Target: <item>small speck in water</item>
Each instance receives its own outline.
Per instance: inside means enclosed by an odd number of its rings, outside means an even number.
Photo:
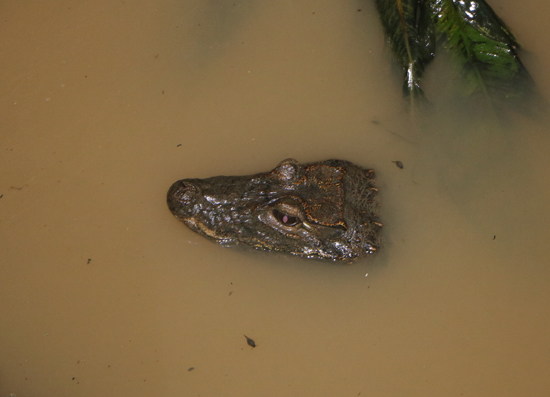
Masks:
[[[250,338],[245,335],[244,335],[247,341],[247,344],[252,347],[256,347],[255,341],[254,340]]]
[[[404,167],[403,163],[400,161],[391,161],[396,164],[396,165],[399,169],[403,169]]]
[[[194,367],[190,367],[189,369],[188,367],[188,372],[190,372],[194,370],[196,368]]]
[[[496,239],[496,235],[494,235],[493,238],[494,241]]]
[[[90,264],[92,260],[93,259],[89,258],[88,257],[87,264]]]
[[[177,147],[181,147],[182,145],[183,144],[178,144]]]

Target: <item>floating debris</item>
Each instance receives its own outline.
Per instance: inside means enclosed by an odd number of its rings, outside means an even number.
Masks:
[[[391,161],[396,164],[396,165],[399,169],[403,169],[404,167],[403,163],[401,161],[397,160],[398,161]]]
[[[256,347],[255,341],[254,340],[250,338],[245,335],[244,335],[247,341],[247,344],[252,347]]]

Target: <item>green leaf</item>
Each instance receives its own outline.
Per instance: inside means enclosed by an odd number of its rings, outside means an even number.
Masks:
[[[395,56],[404,73],[404,79],[403,90],[404,94],[410,97],[412,102],[415,98],[425,96],[418,82],[422,78],[426,65],[433,60],[435,44],[435,24],[434,15],[430,6],[431,1],[417,0],[375,0],[376,5],[379,13],[386,37]]]
[[[482,94],[491,101],[508,102],[525,98],[534,91],[534,82],[517,55],[516,49],[518,45],[516,40],[510,31],[484,0],[467,1],[461,0],[436,0],[433,4],[433,8],[439,16],[436,27],[438,35],[444,39],[444,45],[455,57],[463,69],[465,81],[465,91],[466,95]]]
[[[462,86],[467,97],[483,96],[492,106],[506,102],[527,109],[536,103],[532,100],[539,97],[534,82],[517,55],[518,44],[511,31],[484,0],[375,0],[386,37],[397,60],[403,71],[403,92],[413,105],[415,99],[424,97],[420,82],[426,67],[433,59],[435,52],[435,37],[442,39],[444,46],[452,53],[463,73],[464,79]]]

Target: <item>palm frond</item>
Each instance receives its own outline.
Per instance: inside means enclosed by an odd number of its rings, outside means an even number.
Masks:
[[[419,0],[375,0],[385,34],[398,63],[402,67],[404,75],[403,92],[413,100],[417,97],[423,97],[423,92],[419,84],[427,64],[434,58],[435,36],[434,22],[429,8],[429,1]]]
[[[436,35],[453,55],[462,69],[465,82],[463,86],[465,95],[481,94],[492,103],[520,101],[525,104],[525,100],[536,96],[535,84],[517,54],[518,44],[511,31],[484,0],[375,0],[386,37],[397,60],[403,71],[403,92],[411,101],[424,95],[419,83],[427,66],[434,58]]]
[[[462,67],[465,80],[465,94],[470,95],[481,92],[489,100],[506,101],[523,98],[534,89],[534,84],[528,72],[517,55],[518,44],[511,32],[484,0],[466,1],[438,0],[436,3],[439,9],[439,16],[436,28],[439,36],[444,39],[444,45],[455,57]]]

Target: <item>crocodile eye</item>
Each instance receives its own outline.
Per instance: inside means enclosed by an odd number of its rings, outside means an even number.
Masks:
[[[284,213],[274,208],[273,212],[273,216],[282,224],[286,226],[294,226],[300,223],[301,221],[298,217],[292,216]]]

